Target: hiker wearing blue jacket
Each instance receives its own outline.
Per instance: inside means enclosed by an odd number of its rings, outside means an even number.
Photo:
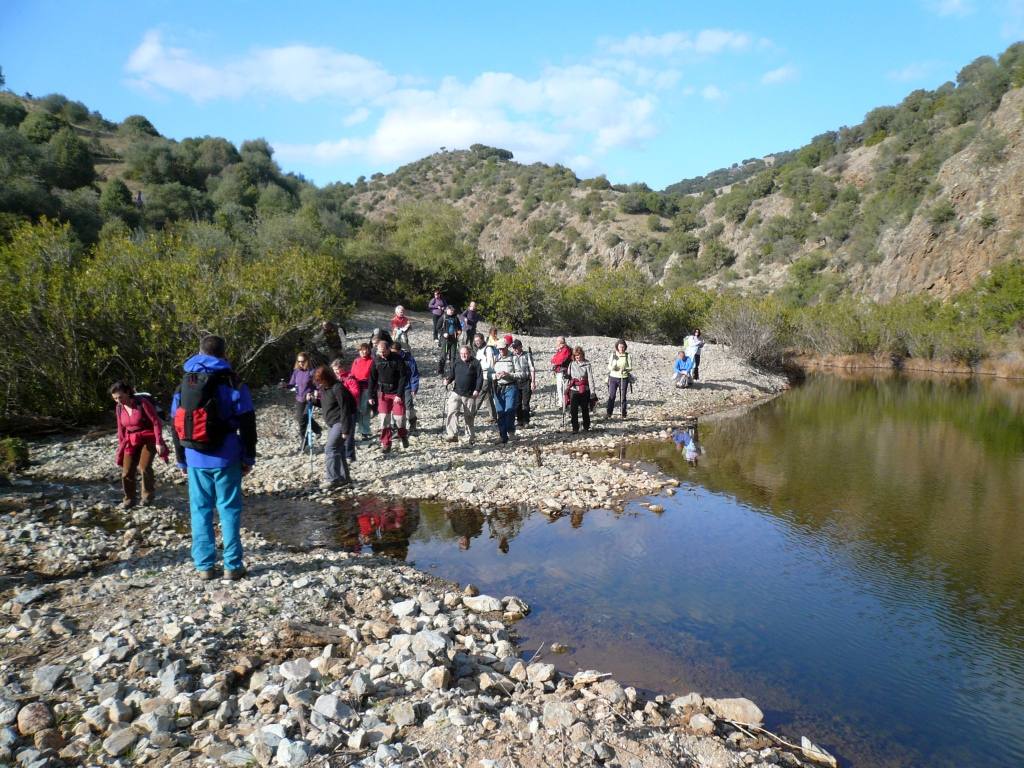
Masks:
[[[191,518],[193,562],[201,579],[210,580],[215,576],[216,554],[213,524],[214,509],[219,511],[224,548],[224,578],[235,581],[245,575],[240,529],[242,506],[241,480],[254,466],[257,440],[255,413],[250,393],[225,358],[225,340],[217,335],[202,338],[200,353],[185,361],[183,379],[172,400],[170,416],[174,427],[173,436],[178,469],[187,475]]]
[[[416,429],[417,419],[415,407],[415,398],[418,393],[420,381],[420,376],[417,363],[410,350],[403,348],[401,342],[392,342],[392,350],[398,354],[408,367],[408,381],[406,390],[404,394],[404,400],[409,428]]]

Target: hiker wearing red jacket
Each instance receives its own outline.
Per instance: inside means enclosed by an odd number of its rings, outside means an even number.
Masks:
[[[358,348],[358,356],[353,362],[348,374],[358,382],[360,394],[357,398],[358,407],[357,416],[358,426],[361,438],[366,440],[371,438],[371,409],[369,403],[369,387],[370,373],[373,366],[373,361],[371,355],[371,346],[367,343],[361,343]]]
[[[566,375],[568,367],[572,360],[573,353],[572,348],[568,346],[564,335],[556,338],[556,349],[551,358],[552,369],[554,373],[556,402],[561,410],[565,410],[565,397]]]
[[[152,463],[158,454],[166,463],[169,453],[163,437],[161,423],[153,403],[146,397],[136,395],[132,386],[119,380],[112,385],[110,393],[116,405],[117,431],[117,443],[116,464],[121,467],[124,498],[120,507],[127,509],[135,505],[137,498],[136,478],[140,470],[142,475],[142,506],[150,506],[153,502],[155,483]]]

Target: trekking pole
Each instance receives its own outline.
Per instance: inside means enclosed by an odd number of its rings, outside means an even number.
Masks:
[[[307,402],[307,420],[306,439],[309,447],[310,467],[309,466],[310,476],[313,472],[313,441],[314,437],[312,428],[313,418],[313,406],[311,402]]]

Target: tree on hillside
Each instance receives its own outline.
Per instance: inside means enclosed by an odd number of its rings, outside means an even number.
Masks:
[[[27,111],[25,107],[19,99],[11,95],[5,94],[0,94],[0,126],[11,127],[15,128],[20,125],[27,115]]]
[[[151,122],[143,116],[139,115],[132,115],[125,118],[119,126],[119,132],[130,135],[142,135],[155,137],[159,137],[160,135]]]
[[[107,219],[118,218],[130,226],[137,224],[138,212],[134,206],[131,193],[126,184],[121,179],[113,179],[104,186],[99,199],[99,208],[102,215]]]
[[[69,128],[62,128],[48,141],[48,155],[50,162],[51,178],[55,186],[67,189],[73,189],[90,184],[95,179],[95,173],[92,156],[86,144]]]
[[[64,121],[45,111],[35,110],[27,115],[19,127],[19,131],[29,140],[37,144],[43,144],[47,142],[65,125]]]

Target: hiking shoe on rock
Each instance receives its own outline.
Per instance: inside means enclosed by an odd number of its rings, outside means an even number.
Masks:
[[[136,503],[134,500],[124,499],[118,506],[119,509],[126,510],[134,507]]]
[[[409,438],[406,436],[402,436],[401,441],[403,448],[408,448],[409,446]]]
[[[237,581],[246,576],[246,569],[244,567],[237,569],[229,569],[225,570],[223,578],[228,581]]]
[[[205,581],[209,581],[215,579],[215,571],[212,569],[205,570],[200,570],[196,572],[200,580]]]

